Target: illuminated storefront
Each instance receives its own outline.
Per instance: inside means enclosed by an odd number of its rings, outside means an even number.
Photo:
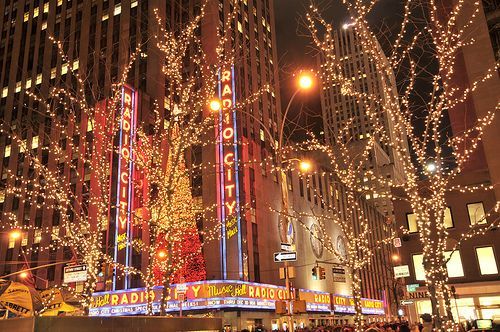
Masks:
[[[286,323],[286,319],[275,313],[275,305],[277,301],[285,300],[288,295],[285,287],[273,285],[232,280],[211,280],[183,284],[185,288],[185,299],[182,303],[182,309],[185,315],[204,315],[209,313],[213,316],[223,318],[225,325],[238,330],[253,327],[260,325],[276,328]],[[342,317],[347,321],[354,312],[354,306],[351,298],[346,296],[332,295],[326,292],[298,289],[291,297],[306,301],[306,314],[294,315],[295,323],[299,326],[306,326],[310,323],[328,322],[333,324],[334,318]],[[147,311],[146,288],[94,293],[89,315],[96,316],[144,315]],[[362,306],[364,315],[385,315],[383,301],[368,299],[362,299]],[[167,312],[176,313],[180,311],[180,297],[177,291],[177,285],[171,285],[167,302]],[[161,285],[150,290],[153,310],[157,315],[160,311],[162,290]]]
[[[182,304],[183,310],[188,311],[200,310],[205,311],[224,309],[255,310],[266,310],[275,311],[275,302],[288,298],[286,287],[240,281],[212,280],[198,282],[186,283],[185,300]],[[89,315],[96,316],[142,315],[146,313],[147,303],[145,288],[118,291],[94,293]],[[298,290],[298,297],[306,301],[307,312],[316,312],[331,313],[330,293],[307,290]],[[180,305],[176,285],[171,285],[167,305],[167,311],[172,312],[179,311]],[[162,286],[157,286],[150,291],[154,311],[159,313]]]
[[[472,283],[460,285],[455,284],[456,292],[456,296],[452,297],[451,302],[451,311],[455,321],[460,322],[470,321],[478,319],[491,319],[495,320],[500,318],[500,295],[499,295],[500,286],[490,282],[491,283],[475,284]],[[432,314],[432,305],[427,293],[427,287],[418,287],[414,292],[407,292],[404,301],[404,307],[407,314],[411,321],[418,321],[420,316],[425,313]]]
[[[333,295],[332,300],[334,312],[337,314],[355,314],[354,302],[353,298],[348,296],[340,295]],[[384,302],[380,300],[368,299],[362,298],[361,303],[362,313],[365,315],[385,315],[385,311]]]

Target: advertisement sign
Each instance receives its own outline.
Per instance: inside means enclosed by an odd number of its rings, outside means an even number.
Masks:
[[[85,265],[71,265],[73,266],[68,266],[64,267],[64,271],[63,282],[67,284],[67,283],[82,282],[87,280],[87,266]]]
[[[394,272],[395,278],[399,278],[408,277],[410,276],[409,267],[408,265],[402,265],[400,266],[394,266]]]
[[[216,157],[218,168],[217,176],[218,192],[218,214],[221,225],[221,240],[222,270],[224,279],[233,277],[228,275],[228,271],[238,271],[234,277],[243,278],[243,270],[242,240],[240,232],[241,223],[240,206],[239,170],[238,163],[239,165],[236,113],[234,106],[236,102],[235,93],[234,68],[232,68],[221,70],[219,77],[219,97],[221,101],[221,106],[216,133],[217,140]],[[228,257],[233,258],[228,260]]]
[[[333,298],[334,313],[340,313],[355,314],[354,301],[352,297],[341,295],[334,295]],[[362,313],[368,315],[385,315],[384,302],[380,300],[368,299],[362,298],[361,301]]]
[[[180,308],[179,301],[186,301],[182,304],[183,310],[208,310],[224,308],[256,309],[275,311],[275,302],[289,298],[285,287],[266,284],[253,283],[241,281],[212,280],[199,282],[185,283],[185,292],[179,292],[176,284],[170,286],[167,299],[167,311],[178,311]],[[133,315],[146,313],[147,299],[146,288],[119,291],[95,293],[92,298],[92,302],[89,314],[95,316]],[[299,298],[305,300],[308,311],[331,312],[330,293],[305,290],[298,290]],[[153,303],[154,312],[159,312],[163,286],[153,287],[149,294]]]
[[[133,195],[134,163],[133,142],[135,141],[137,102],[137,92],[127,85],[122,86],[122,96],[120,119],[118,154],[118,170],[116,176],[116,192],[115,241],[115,246],[114,253],[115,261],[125,266],[130,266],[130,242],[129,240],[132,229],[130,219],[133,202]],[[117,281],[116,276],[119,274],[117,270],[114,274],[113,288],[127,288],[127,279],[119,281],[121,285],[117,285]]]
[[[0,307],[2,307],[21,317],[28,317],[33,316],[33,301],[29,290],[27,286],[21,283],[15,282],[10,282],[4,292],[0,294]]]

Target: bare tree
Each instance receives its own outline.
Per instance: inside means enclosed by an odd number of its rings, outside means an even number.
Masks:
[[[468,3],[459,0],[447,9],[441,1],[405,1],[403,13],[399,28],[394,34],[375,35],[375,28],[368,23],[367,17],[376,6],[376,1],[367,2],[342,0],[352,22],[345,28],[353,29],[359,45],[379,73],[385,87],[380,94],[356,84],[343,68],[343,60],[335,48],[333,26],[324,20],[317,6],[311,5],[307,18],[308,26],[314,45],[322,58],[322,79],[324,88],[339,87],[342,94],[351,98],[363,108],[364,115],[373,127],[372,136],[359,142],[349,129],[349,124],[335,136],[335,151],[328,152],[334,170],[353,192],[351,199],[354,205],[356,195],[373,194],[391,199],[403,199],[409,202],[415,215],[423,248],[423,259],[427,286],[433,309],[433,318],[438,329],[446,329],[452,326],[446,265],[456,247],[450,248],[449,243],[450,237],[445,223],[446,197],[449,192],[476,192],[494,189],[491,184],[461,185],[459,179],[500,105],[493,105],[464,131],[448,135],[445,120],[448,111],[461,106],[479,89],[487,89],[488,81],[498,81],[498,62],[482,73],[469,87],[462,88],[455,84],[455,73],[460,69],[457,61],[461,48],[475,42],[469,31],[481,7],[480,2]],[[366,168],[368,158],[374,151],[378,143],[391,148],[396,159],[400,161],[405,181],[395,181]],[[462,234],[456,242],[461,243],[475,235],[483,233],[499,224],[496,215],[499,208],[498,204],[482,218],[484,222],[474,224],[466,234]],[[381,114],[392,122],[395,131],[405,135],[393,136],[379,120]],[[389,50],[384,53],[377,40],[383,38],[390,42]],[[391,79],[395,73],[403,79],[398,81],[396,94]],[[407,139],[411,148],[411,155],[407,149]],[[428,167],[430,160],[434,161],[432,167]]]
[[[106,249],[106,235],[110,222],[109,218],[110,200],[110,177],[112,166],[109,161],[115,150],[113,138],[117,131],[118,119],[106,116],[106,110],[111,111],[119,106],[122,88],[126,82],[129,70],[135,60],[138,50],[130,55],[129,60],[119,72],[118,81],[110,86],[108,98],[102,101],[97,99],[104,94],[104,87],[97,95],[98,86],[89,89],[90,83],[85,74],[77,66],[77,61],[70,60],[64,51],[62,42],[54,41],[62,65],[60,74],[62,78],[49,88],[46,94],[31,88],[25,92],[33,102],[32,118],[20,123],[2,123],[2,130],[11,141],[12,147],[19,150],[19,161],[27,171],[15,173],[10,173],[6,193],[25,200],[28,208],[36,208],[40,215],[51,216],[55,221],[54,226],[21,223],[17,215],[13,213],[5,213],[2,219],[3,227],[15,228],[30,234],[33,243],[43,243],[38,249],[28,248],[23,249],[23,254],[27,255],[34,251],[48,251],[55,254],[59,248],[64,247],[64,256],[71,257],[71,261],[85,264],[87,268],[88,278],[83,287],[82,303],[86,311],[90,305],[92,294],[96,289],[103,264],[116,266],[117,271],[132,273],[136,272],[114,262]]]

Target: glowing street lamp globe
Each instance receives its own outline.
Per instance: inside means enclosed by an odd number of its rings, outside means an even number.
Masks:
[[[304,90],[307,90],[311,88],[312,87],[314,82],[313,79],[312,75],[308,73],[303,73],[299,76],[298,83],[300,88]]]
[[[16,229],[12,230],[9,234],[10,238],[14,240],[16,240],[20,238],[22,234],[20,230]]]
[[[299,162],[299,169],[303,172],[308,172],[312,167],[312,163],[306,160],[303,160]]]
[[[212,99],[209,104],[210,108],[213,112],[219,112],[222,106],[220,100],[216,99]]]

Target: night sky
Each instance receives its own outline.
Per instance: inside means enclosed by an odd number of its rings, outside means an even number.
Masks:
[[[310,2],[306,0],[274,0],[276,37],[277,41],[280,76],[282,108],[286,108],[291,94],[294,90],[292,74],[304,68],[316,69],[315,51],[311,46],[311,39],[307,36],[308,32],[305,25],[305,15]],[[307,127],[317,133],[322,132],[321,107],[319,99],[319,89],[304,95],[299,95],[292,105],[289,120],[299,121],[301,127]],[[380,0],[373,12],[369,17],[369,22],[378,28],[383,25],[390,27],[395,25],[402,12],[401,0]],[[340,28],[344,23],[349,22],[349,17],[340,1],[330,0],[319,0],[315,2],[321,10],[325,19],[333,24],[336,28]],[[294,138],[299,139],[303,138],[303,131],[296,131],[296,126],[288,126],[289,131],[294,131]]]

